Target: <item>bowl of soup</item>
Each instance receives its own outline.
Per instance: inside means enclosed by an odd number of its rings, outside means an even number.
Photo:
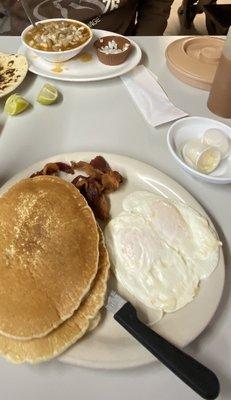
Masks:
[[[35,28],[32,24],[22,32],[21,38],[24,45],[39,56],[52,63],[66,61],[72,58],[82,51],[90,42],[93,36],[91,29],[85,24],[79,21],[68,19],[62,19],[48,19],[37,23]]]

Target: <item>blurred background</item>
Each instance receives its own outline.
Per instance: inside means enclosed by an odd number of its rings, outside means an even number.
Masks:
[[[186,35],[191,34],[195,35],[212,34],[226,34],[231,23],[231,4],[230,0],[206,1],[188,1],[175,0],[172,6],[167,28],[164,34],[167,35]]]

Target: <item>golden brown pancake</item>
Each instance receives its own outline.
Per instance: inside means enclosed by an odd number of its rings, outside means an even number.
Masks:
[[[95,219],[91,210],[84,198],[73,185],[57,177],[40,176],[32,179],[26,179],[16,184],[0,198],[0,333],[6,336],[18,339],[29,339],[46,335],[72,315],[88,292],[98,270],[99,236]]]
[[[90,322],[87,332],[90,332],[94,330],[99,324],[101,320],[101,312],[98,312],[94,318],[95,319],[90,320]]]
[[[24,341],[13,339],[0,335],[0,354],[12,362],[17,363],[29,362],[30,363],[37,363],[42,361],[46,361],[60,354],[84,335],[87,330],[91,330],[95,328],[99,322],[100,310],[104,303],[107,287],[107,283],[109,271],[109,260],[107,251],[104,242],[102,231],[100,234],[99,255],[99,268],[88,297],[83,302],[73,316],[66,321],[61,325],[46,336],[41,338]]]

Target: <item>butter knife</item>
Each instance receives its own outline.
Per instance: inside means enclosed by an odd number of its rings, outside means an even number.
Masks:
[[[111,291],[107,300],[106,309],[113,313],[115,320],[124,328],[141,344],[158,359],[179,378],[204,399],[212,400],[217,398],[219,394],[220,388],[219,382],[217,377],[213,372],[190,356],[170,343],[165,339],[148,327],[138,319],[135,308],[114,291]]]

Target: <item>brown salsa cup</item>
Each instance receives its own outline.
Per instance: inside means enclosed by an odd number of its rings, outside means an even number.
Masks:
[[[106,37],[99,38],[94,44],[94,48],[96,51],[99,61],[104,64],[109,66],[113,66],[121,64],[126,61],[132,50],[132,46],[131,42],[127,39],[123,37],[119,36],[104,36]],[[123,49],[124,44],[129,44],[129,45],[128,49],[121,52],[122,53],[111,54],[107,54],[101,51],[100,52],[100,48],[105,46],[108,45],[108,42],[113,40],[116,42],[119,49]]]

